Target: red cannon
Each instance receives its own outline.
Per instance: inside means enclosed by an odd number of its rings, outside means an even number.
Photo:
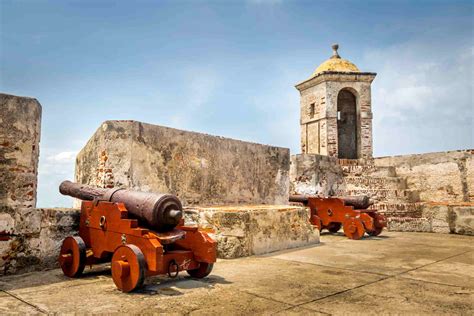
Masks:
[[[116,286],[123,292],[129,292],[142,286],[146,276],[166,274],[173,278],[181,271],[185,271],[193,277],[202,278],[210,274],[216,259],[217,243],[205,232],[195,227],[188,227],[183,225],[181,202],[174,195],[149,193],[119,189],[100,189],[65,181],[60,185],[60,192],[83,200],[81,210],[79,236],[70,236],[64,240],[60,250],[59,263],[65,275],[71,277],[80,277],[86,265],[107,262],[111,262],[112,277]]]
[[[357,240],[363,237],[366,232],[371,236],[378,236],[386,225],[386,220],[384,216],[380,214],[375,210],[371,209],[367,209],[370,205],[368,197],[363,196],[359,197],[331,197],[323,198],[314,196],[292,195],[289,202],[299,202],[309,207],[311,212],[310,222],[320,230],[326,229],[333,233],[338,232],[342,226],[344,233],[348,238]]]

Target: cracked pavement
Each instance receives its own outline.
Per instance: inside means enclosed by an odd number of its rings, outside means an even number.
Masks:
[[[175,280],[164,277],[148,277],[144,289],[130,294],[124,294],[117,290],[111,278],[109,266],[105,265],[86,269],[84,276],[78,279],[65,278],[59,269],[0,278],[0,314],[98,313],[167,314],[217,315],[248,314],[302,314],[321,315],[394,313],[401,314],[474,314],[474,240],[472,236],[449,235],[443,234],[383,232],[381,236],[368,238],[357,241],[349,240],[340,233],[336,235],[322,234],[320,245],[282,251],[265,255],[229,260],[219,260],[208,278],[200,280],[192,279],[182,272]]]

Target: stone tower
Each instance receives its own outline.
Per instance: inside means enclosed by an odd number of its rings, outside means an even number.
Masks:
[[[310,78],[299,83],[295,87],[299,90],[301,98],[300,102],[301,148],[303,153],[326,155],[344,159],[372,158],[372,122],[371,99],[371,84],[377,73],[362,72],[351,62],[340,57],[338,53],[338,47],[336,43],[333,47],[333,55],[316,69]]]

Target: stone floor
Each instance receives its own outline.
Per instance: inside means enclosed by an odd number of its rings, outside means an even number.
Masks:
[[[349,240],[341,235],[322,235],[320,245],[279,252],[268,255],[229,260],[220,260],[215,266],[213,273],[205,280],[190,279],[184,274],[173,280],[159,277],[149,278],[144,289],[134,294],[124,294],[116,290],[107,267],[101,267],[88,272],[85,277],[78,279],[66,279],[59,270],[54,270],[0,278],[0,314],[17,313],[110,313],[115,312],[149,314],[155,313],[223,315],[234,314],[375,314],[383,313],[412,314],[474,314],[474,238],[467,236],[421,233],[398,233],[390,232],[378,237],[355,241]]]

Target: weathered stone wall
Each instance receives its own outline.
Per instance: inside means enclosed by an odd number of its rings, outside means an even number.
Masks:
[[[441,152],[421,154],[374,158],[374,164],[378,167],[393,167],[397,176],[406,178],[406,184],[408,189],[417,191],[420,202],[469,202],[474,201],[474,150],[463,150],[459,151]]]
[[[41,119],[41,106],[37,100],[31,98],[14,96],[5,94],[0,94],[0,207],[4,208],[29,209],[34,208],[36,204],[37,173],[38,165]]]
[[[41,104],[35,99],[4,94],[0,94],[0,274],[14,268],[17,257],[17,249],[25,246],[22,241],[37,233],[38,216],[35,209],[36,203],[37,174],[38,166],[41,117]]]
[[[344,189],[344,181],[342,169],[338,164],[336,158],[320,155],[308,154],[291,155],[290,174],[290,194],[320,195],[325,196],[332,196]]]
[[[474,176],[473,151],[469,150],[459,151],[376,158],[363,160],[344,160],[309,154],[291,156],[290,181],[290,193],[295,194],[313,194],[326,196],[337,195],[368,195],[376,204],[372,207],[377,209],[388,218],[388,229],[396,231],[412,231],[446,233],[472,234],[474,227],[474,209],[473,192]]]
[[[404,217],[395,217],[389,218],[388,226],[389,230],[394,231],[422,232],[445,233],[453,233],[467,235],[474,235],[474,203],[439,203],[433,202],[431,203],[421,203],[420,205],[421,215],[417,217],[411,215]]]
[[[205,229],[210,229],[214,231],[215,237],[218,242],[218,258],[233,258],[263,254],[275,251],[319,243],[319,231],[309,223],[309,211],[306,207],[274,205],[253,205],[251,206],[230,206],[208,207],[190,207],[185,210],[186,224],[196,224]]]
[[[327,146],[327,140],[326,136],[327,132],[326,107],[326,86],[321,84],[319,85],[312,86],[301,91],[300,108],[300,117],[301,135],[300,140],[302,153],[311,153],[324,155],[328,155]]]
[[[60,247],[64,238],[70,235],[77,235],[79,221],[80,211],[76,209],[69,209],[55,208],[53,209],[35,209],[28,215],[28,228],[20,231],[15,231],[15,234],[0,242],[1,247],[0,250],[2,254],[0,258],[0,274],[9,274],[29,272],[31,271],[52,268],[58,266],[58,256]]]
[[[374,164],[378,169],[385,168],[391,168],[396,176],[404,181],[407,194],[405,202],[416,202],[407,205],[407,212],[395,214],[389,221],[389,228],[393,230],[467,234],[471,235],[474,230],[474,168],[473,150],[456,151],[374,158]]]
[[[106,121],[97,131],[78,155],[76,167],[76,182],[103,187],[120,186],[146,191],[167,192],[175,194],[187,205],[248,204],[288,204],[289,170],[289,149],[257,144],[180,130],[133,121]]]
[[[80,211],[72,209],[36,209],[37,181],[41,118],[41,106],[36,99],[31,98],[0,94],[0,275],[25,272],[57,266],[57,258],[60,245],[62,241],[67,235],[76,233]]]

